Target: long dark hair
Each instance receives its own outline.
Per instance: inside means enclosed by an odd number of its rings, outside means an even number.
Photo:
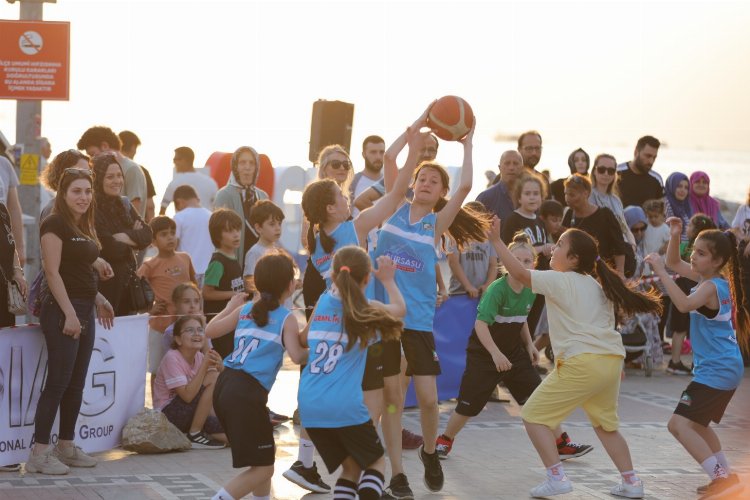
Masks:
[[[347,246],[338,250],[334,256],[332,267],[332,275],[340,296],[343,306],[344,326],[349,338],[347,351],[358,341],[361,349],[367,347],[368,341],[374,338],[379,329],[384,341],[398,339],[404,323],[381,308],[370,305],[360,286],[371,272],[371,261],[367,253],[358,246]]]
[[[301,204],[303,212],[309,223],[307,235],[308,251],[312,254],[316,248],[316,242],[315,237],[316,233],[320,235],[320,241],[323,248],[326,253],[332,252],[335,246],[336,240],[328,235],[321,227],[327,220],[327,206],[332,205],[336,203],[336,182],[331,179],[324,179],[314,181],[306,187],[303,193]]]
[[[626,285],[618,274],[609,266],[605,260],[600,258],[596,240],[585,232],[578,229],[567,229],[560,238],[566,237],[569,243],[569,256],[574,256],[578,258],[578,263],[574,271],[583,274],[591,275],[598,280],[607,299],[615,305],[616,309],[628,315],[638,313],[651,312],[660,314],[662,310],[662,304],[655,290],[645,292],[637,290],[634,285]]]
[[[281,297],[289,287],[291,282],[294,278],[294,264],[291,258],[285,252],[275,251],[265,255],[258,260],[254,272],[254,284],[260,295],[260,299],[252,306],[251,315],[256,325],[263,327],[269,323],[269,313],[281,306]]]
[[[696,239],[707,242],[713,259],[721,259],[720,270],[726,265],[726,274],[728,279],[731,297],[733,302],[735,314],[735,327],[738,341],[742,349],[746,352],[750,352],[750,313],[747,308],[746,295],[741,273],[742,271],[739,258],[738,243],[735,234],[730,231],[723,232],[715,229],[703,230]]]
[[[68,225],[72,228],[74,232],[93,241],[100,249],[101,247],[95,228],[95,197],[92,196],[92,200],[86,212],[82,215],[77,223],[66,202],[65,197],[70,186],[75,180],[84,179],[88,180],[91,184],[93,190],[93,173],[88,170],[83,170],[72,168],[64,171],[59,181],[59,189],[54,204],[53,213],[59,214]]]
[[[93,159],[94,183],[93,182],[94,193],[97,204],[97,208],[96,221],[99,228],[106,227],[131,229],[134,223],[130,215],[126,209],[121,196],[117,195],[109,195],[104,192],[103,183],[110,166],[117,165],[123,175],[123,186],[124,184],[124,173],[120,164],[115,154],[111,152],[97,154]],[[111,232],[119,232],[117,229]]]
[[[491,217],[486,213],[477,211],[464,205],[459,211],[448,229],[451,236],[456,243],[459,250],[463,249],[466,244],[472,242],[482,242],[487,240],[487,232],[490,228],[491,224]],[[426,168],[432,169],[439,174],[444,189],[449,190],[450,180],[447,171],[439,164],[432,162],[423,162],[418,166],[413,175],[413,180],[415,183],[420,172]],[[440,197],[433,209],[434,212],[438,212],[444,208],[448,200],[444,197]]]

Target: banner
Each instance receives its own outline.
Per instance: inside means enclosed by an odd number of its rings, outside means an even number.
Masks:
[[[461,378],[465,368],[467,342],[475,323],[479,299],[474,299],[466,295],[457,295],[451,297],[436,309],[433,325],[436,349],[440,361],[441,373],[437,378],[438,400],[446,400],[456,398],[460,387]],[[405,407],[417,406],[413,384],[410,384],[406,396]]]
[[[116,317],[113,329],[107,330],[97,324],[95,342],[87,376],[82,405],[76,427],[75,443],[88,453],[112,449],[120,444],[122,430],[128,419],[143,409],[145,400],[145,385],[148,315]],[[47,351],[40,325],[26,325],[20,327],[0,329],[0,465],[25,462],[34,441],[34,419],[38,402],[47,374]],[[52,444],[57,442],[57,419],[52,430]]]

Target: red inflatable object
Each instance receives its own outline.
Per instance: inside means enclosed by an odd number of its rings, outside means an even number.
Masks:
[[[231,161],[232,153],[220,152],[213,152],[205,163],[209,169],[211,177],[215,180],[219,188],[224,187],[228,182],[231,172]],[[259,154],[260,160],[260,170],[256,184],[256,186],[266,192],[271,200],[273,197],[275,178],[272,164],[269,157],[264,154]]]

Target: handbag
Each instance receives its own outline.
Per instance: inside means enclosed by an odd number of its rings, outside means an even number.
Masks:
[[[126,286],[127,291],[130,301],[131,311],[138,313],[148,312],[152,308],[154,300],[154,294],[152,288],[145,278],[138,277],[133,267],[129,267],[129,274]]]
[[[7,303],[7,308],[8,312],[15,316],[16,315],[23,315],[27,313],[26,297],[23,295],[17,282],[13,279],[9,280],[0,266],[0,271],[6,283],[8,296]]]

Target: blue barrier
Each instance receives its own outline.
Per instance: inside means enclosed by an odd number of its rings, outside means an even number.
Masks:
[[[465,368],[466,345],[476,319],[478,300],[471,298],[467,295],[458,295],[451,297],[436,310],[433,325],[436,347],[442,372],[437,378],[438,400],[445,400],[452,399],[457,397],[463,372]],[[410,384],[406,397],[405,407],[412,407],[417,405],[413,384]]]

